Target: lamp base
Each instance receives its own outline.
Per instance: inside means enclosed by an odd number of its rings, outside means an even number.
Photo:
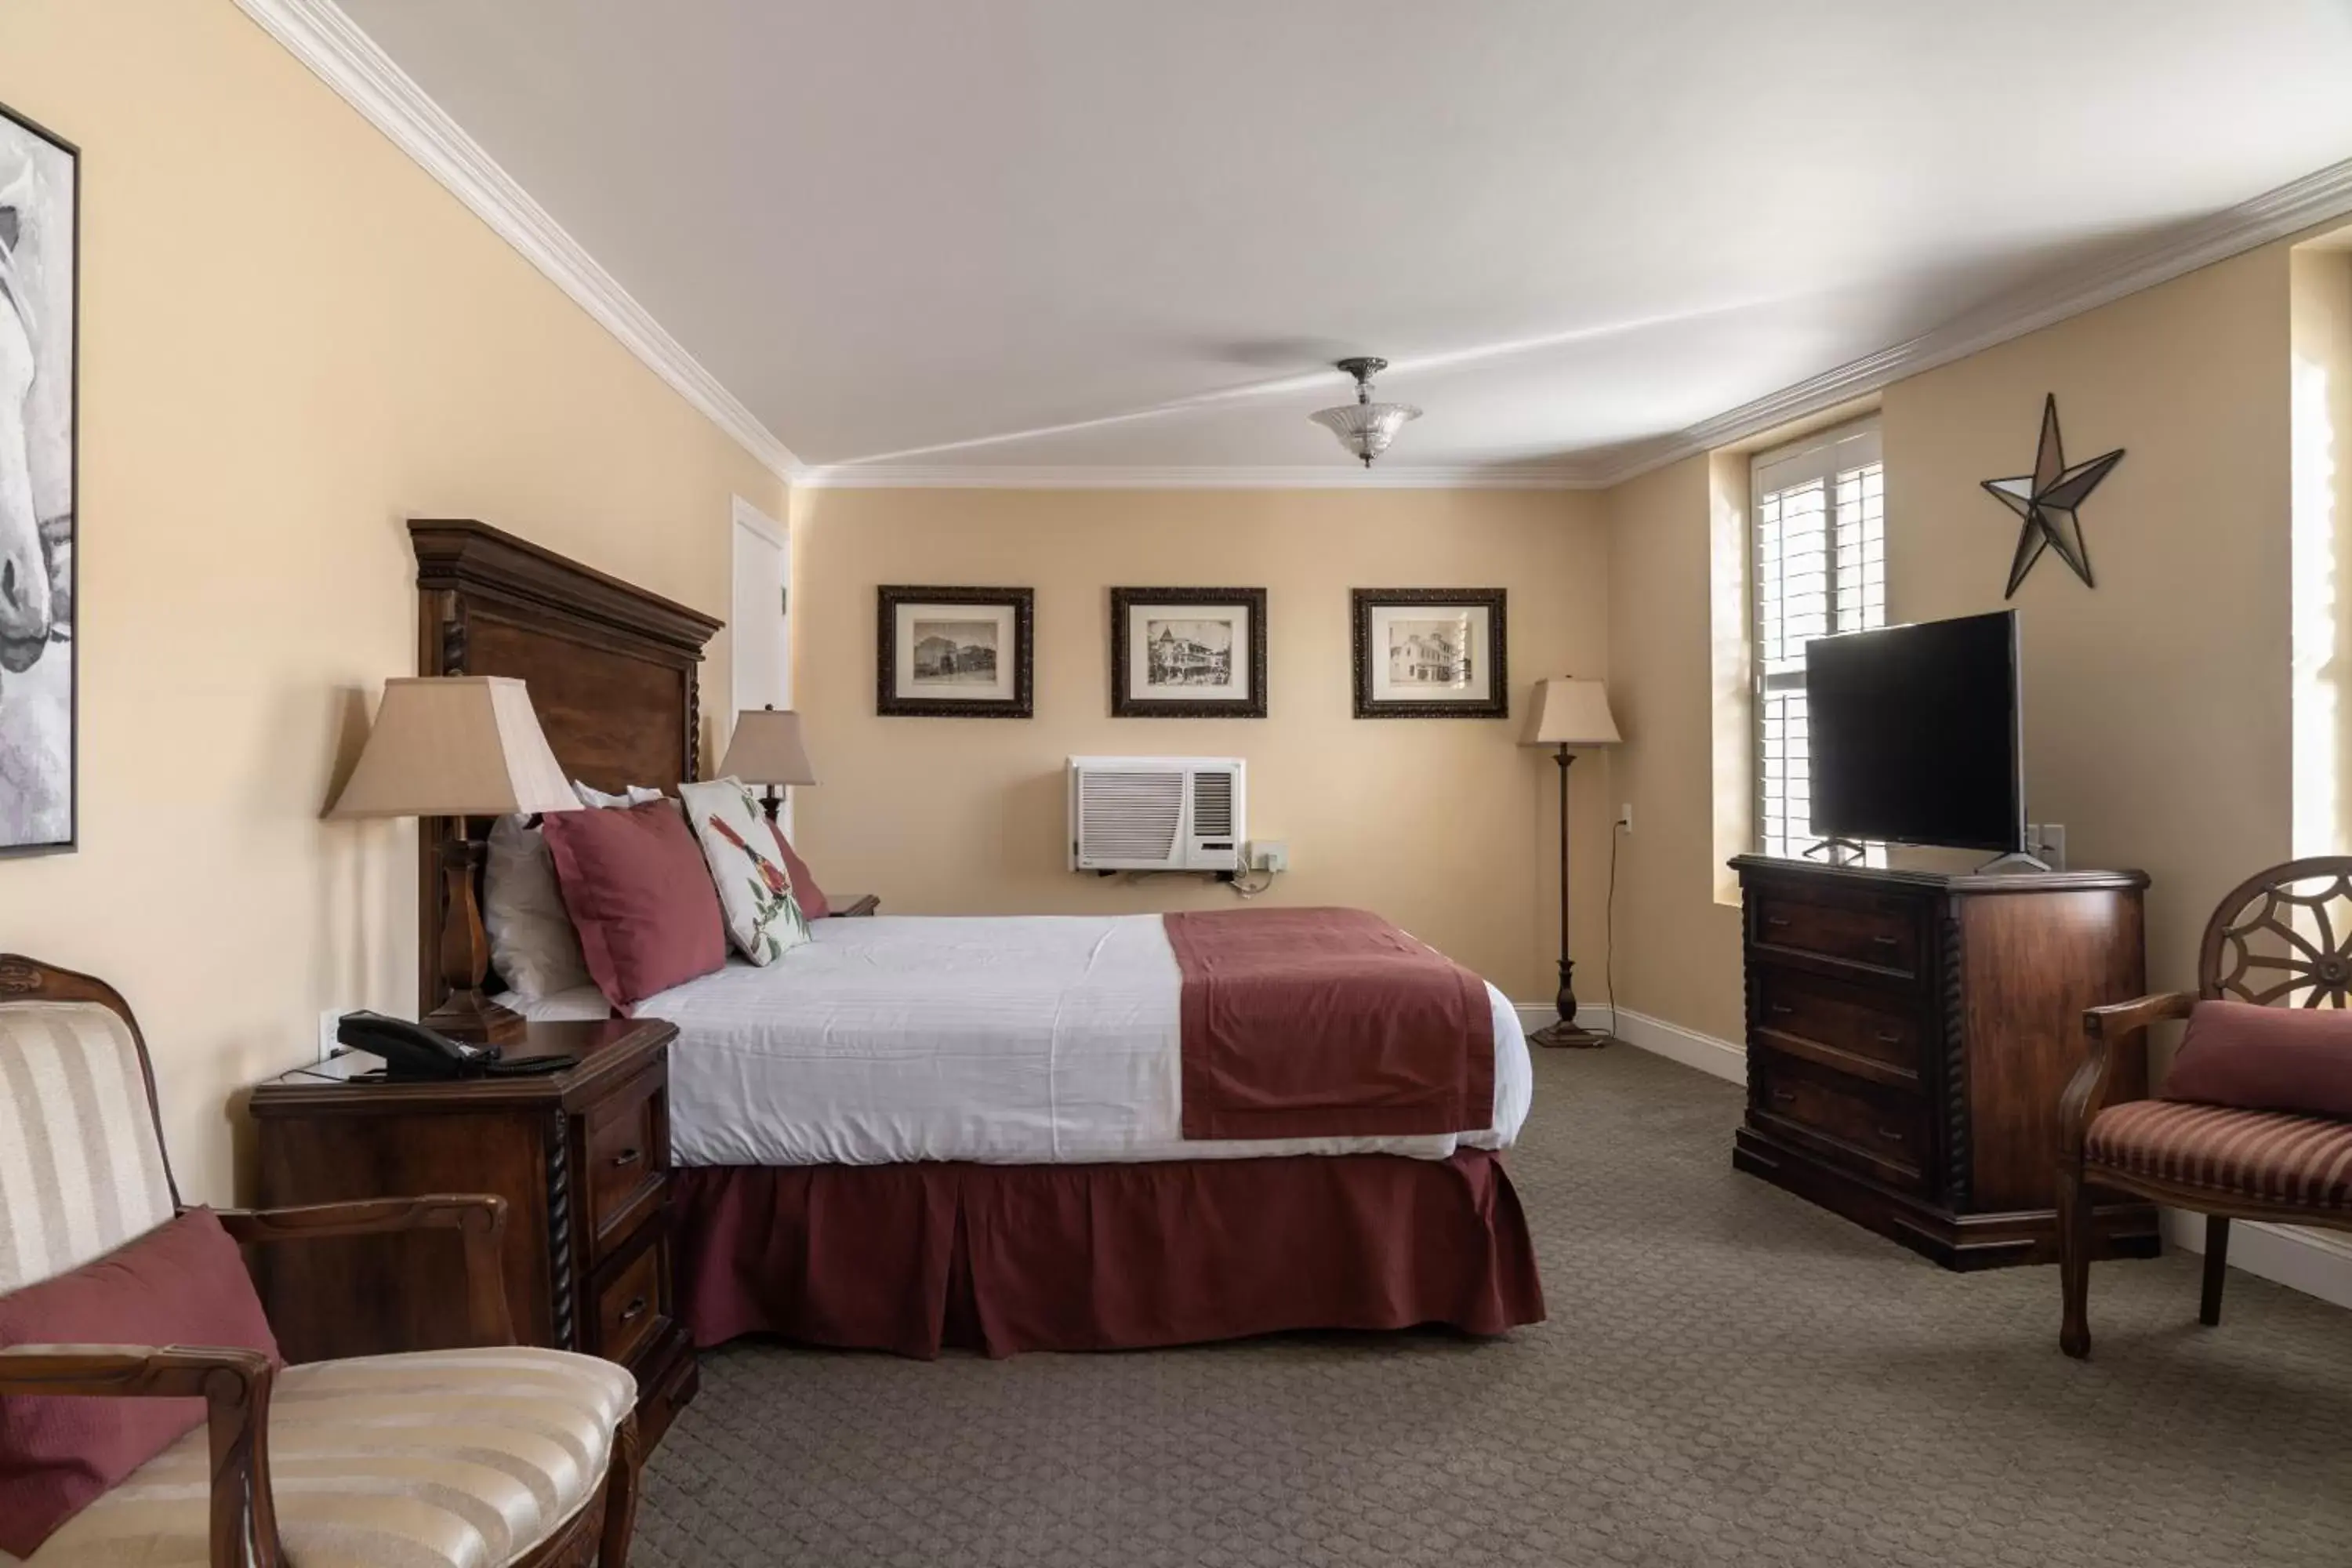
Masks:
[[[485,996],[478,990],[465,993],[454,992],[420,1021],[424,1026],[452,1038],[475,1043],[505,1047],[520,1043],[528,1033],[528,1022],[521,1015]]]
[[[1558,1018],[1554,1023],[1528,1036],[1530,1044],[1548,1048],[1599,1048],[1607,1045],[1612,1037],[1605,1033],[1584,1028],[1575,1022],[1580,1008],[1573,991],[1573,962],[1563,956],[1558,963],[1560,984],[1555,1003]]]

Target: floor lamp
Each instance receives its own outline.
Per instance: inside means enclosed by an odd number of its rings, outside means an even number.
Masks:
[[[1541,1047],[1597,1047],[1607,1044],[1608,1035],[1578,1026],[1570,940],[1570,825],[1569,769],[1574,758],[1570,748],[1612,744],[1621,740],[1609,708],[1603,681],[1559,677],[1542,681],[1537,689],[1531,719],[1520,743],[1554,746],[1559,772],[1560,821],[1559,934],[1558,1020],[1529,1037]]]

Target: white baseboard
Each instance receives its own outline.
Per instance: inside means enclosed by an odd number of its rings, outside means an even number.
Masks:
[[[1720,1079],[1744,1084],[1746,1080],[1745,1051],[1738,1045],[1649,1016],[1621,1007],[1612,1012],[1603,1005],[1583,1004],[1578,1009],[1578,1023],[1586,1028],[1607,1033],[1624,1043]],[[1559,1014],[1551,1004],[1513,1004],[1528,1034],[1554,1023]]]
[[[2261,1221],[2238,1219],[2231,1226],[2229,1259],[2231,1266],[2343,1308],[2352,1309],[2352,1236]],[[2166,1239],[2170,1245],[2201,1256],[2204,1249],[2205,1215],[2167,1208],[2162,1215]]]

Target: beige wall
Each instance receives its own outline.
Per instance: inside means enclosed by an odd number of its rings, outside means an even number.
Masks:
[[[1887,387],[1880,399],[1887,495],[1890,617],[1920,620],[1999,609],[2017,527],[1978,482],[2031,468],[2043,395],[2056,393],[2070,460],[2121,446],[2129,453],[2084,509],[2095,592],[2047,556],[2021,589],[2028,796],[2032,819],[2065,823],[2076,866],[2138,866],[2151,872],[2149,965],[2158,984],[2192,983],[2195,942],[2212,905],[2236,880],[2290,852],[2288,251],[2282,244],[2253,252]],[[1705,459],[1692,459],[1605,494],[1613,535],[1612,652],[1633,743],[1621,760],[1635,805],[1639,895],[1620,910],[1619,963],[1628,1006],[1730,1040],[1740,1037],[1737,925],[1709,908],[1711,800],[1700,785],[1706,762],[1709,505]]]
[[[137,1007],[153,1047],[171,1150],[186,1194],[220,1203],[233,1198],[234,1089],[312,1055],[320,1010],[358,1005],[413,1008],[414,855],[407,825],[348,826],[318,819],[354,692],[414,668],[414,593],[403,521],[411,515],[478,516],[712,613],[726,612],[730,492],[777,511],[782,488],[225,0],[13,0],[0,11],[6,100],[83,147],[80,608],[81,850],[69,856],[0,861],[0,944],[113,979]],[[723,638],[706,689],[727,691]]]
[[[1073,753],[1241,755],[1248,761],[1251,836],[1287,840],[1294,868],[1267,900],[1376,909],[1481,972],[1517,1001],[1547,1002],[1556,984],[1557,768],[1517,742],[1529,687],[1545,674],[1607,675],[1607,542],[1595,498],[1577,493],[1485,491],[1071,491],[817,490],[794,495],[796,700],[824,784],[796,794],[800,838],[827,887],[879,892],[897,912],[1078,911],[1231,907],[1232,892],[1186,878],[1139,885],[1066,871],[1065,758]],[[1029,585],[1036,590],[1036,718],[1027,721],[877,717],[875,710],[876,585],[892,582]],[[1270,721],[1113,720],[1108,716],[1108,590],[1112,585],[1262,584],[1268,594]],[[1350,717],[1349,588],[1403,585],[1507,587],[1512,721],[1358,721]],[[1598,1001],[1609,792],[1605,758],[1575,764],[1576,930],[1581,999]]]

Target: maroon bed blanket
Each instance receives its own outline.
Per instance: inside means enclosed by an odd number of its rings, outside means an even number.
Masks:
[[[1370,912],[1334,907],[1167,913],[1164,924],[1181,969],[1181,1131],[1191,1140],[1412,1135],[1480,1131],[1493,1122],[1493,1022],[1487,993],[1478,977]]]

